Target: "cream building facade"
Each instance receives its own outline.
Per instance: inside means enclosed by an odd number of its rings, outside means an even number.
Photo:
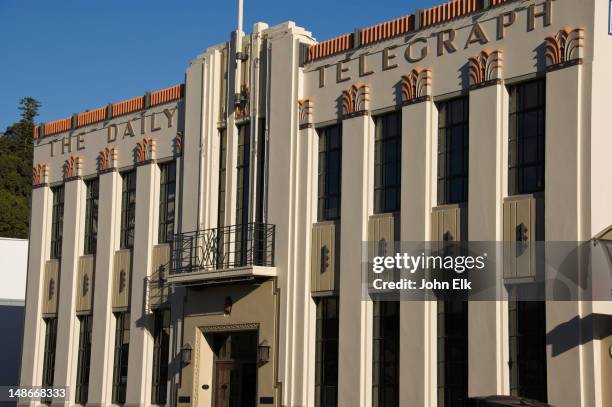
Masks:
[[[69,386],[67,401],[50,401],[52,405],[131,406],[462,406],[467,397],[509,394],[537,399],[561,407],[612,406],[612,302],[571,301],[524,304],[506,301],[447,303],[439,301],[378,302],[362,299],[362,241],[513,240],[583,241],[610,240],[612,189],[608,174],[608,89],[612,89],[609,68],[612,52],[609,3],[601,0],[456,0],[323,42],[290,21],[273,27],[257,22],[249,35],[238,29],[226,43],[213,46],[191,61],[182,84],[36,127],[34,174],[21,386]],[[21,400],[21,406],[41,403]]]

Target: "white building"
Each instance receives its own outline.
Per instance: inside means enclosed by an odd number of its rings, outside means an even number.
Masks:
[[[558,407],[612,406],[611,303],[602,301],[522,302],[503,301],[448,303],[433,301],[374,302],[362,297],[362,241],[576,241],[605,240],[612,221],[612,184],[609,180],[608,94],[612,81],[608,71],[612,53],[608,3],[600,0],[455,0],[390,21],[317,43],[310,33],[290,22],[271,27],[259,22],[248,35],[239,28],[227,42],[209,48],[190,63],[183,84],[37,127],[25,335],[20,385],[70,386],[69,404],[152,406],[459,406],[469,397],[504,394],[540,399]]]

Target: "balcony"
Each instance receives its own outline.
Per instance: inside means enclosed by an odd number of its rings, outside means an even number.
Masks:
[[[168,282],[175,284],[212,284],[242,280],[273,277],[277,275],[274,260],[275,236],[275,225],[271,225],[259,223],[244,224],[176,234],[171,244],[170,253],[170,265]]]

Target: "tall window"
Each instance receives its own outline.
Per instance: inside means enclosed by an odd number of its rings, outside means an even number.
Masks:
[[[50,255],[51,259],[60,259],[62,252],[63,220],[64,213],[64,186],[59,186],[52,189],[53,198],[52,213],[51,244],[51,251]]]
[[[219,228],[225,226],[225,214],[226,192],[226,177],[227,155],[227,133],[226,129],[220,129],[219,134],[220,153],[219,158],[219,170],[218,177],[219,181],[218,186],[218,219],[217,223]]]
[[[217,225],[219,229],[217,237],[217,268],[222,269],[225,265],[225,247],[228,237],[223,233],[225,224],[226,208],[226,191],[227,155],[227,129],[219,129],[219,136],[220,151],[219,162],[218,185],[218,202]]]
[[[125,404],[128,373],[128,364],[130,333],[130,312],[115,313],[116,319],[115,345],[114,352],[114,366],[113,373],[112,402],[115,404]]]
[[[341,189],[341,166],[342,158],[341,154],[342,148],[342,134],[340,125],[336,125],[320,129],[319,134],[318,184],[318,220],[321,221],[337,219],[340,217]]]
[[[166,309],[155,310],[154,342],[153,361],[152,394],[152,403],[158,405],[165,405],[167,400],[168,363],[169,353],[170,310]]]
[[[121,238],[120,243],[121,249],[129,249],[133,248],[134,242],[135,215],[136,205],[136,171],[133,170],[122,174],[122,200],[121,223]]]
[[[247,257],[247,244],[246,240],[248,236],[249,210],[250,147],[250,134],[249,125],[238,126],[237,166],[236,213],[236,224],[241,226],[237,227],[235,254],[237,265],[245,264]]]
[[[401,115],[399,111],[385,115],[376,117],[375,120],[376,127],[375,134],[375,163],[374,186],[374,213],[380,213],[395,212],[400,210],[401,190]]]
[[[80,325],[79,340],[78,357],[77,374],[75,398],[76,403],[82,405],[86,405],[88,400],[88,390],[90,366],[91,350],[92,319],[91,315],[80,316]]]
[[[168,243],[172,241],[174,234],[175,210],[176,184],[176,162],[174,161],[160,165],[160,190],[159,213],[159,224],[158,243]]]
[[[338,406],[337,396],[338,390],[338,346],[339,320],[338,297],[325,297],[318,299],[316,321],[315,383],[315,406],[320,407],[334,407]]]
[[[468,150],[469,132],[469,100],[466,96],[444,102],[438,105],[439,116],[438,127],[438,170],[437,185],[438,205],[467,202],[468,188],[468,178],[469,156]]]
[[[468,351],[468,303],[464,301],[438,301],[437,320],[438,386],[438,407],[464,407],[467,401],[468,391],[468,363],[467,359]]]
[[[373,407],[395,407],[399,406],[399,302],[395,301],[375,301],[373,304],[374,311],[373,332],[373,376],[372,380],[373,384]]]
[[[547,373],[546,350],[546,307],[544,302],[509,301],[509,344],[510,390],[512,395],[538,400],[547,403]]]
[[[84,254],[96,254],[97,238],[98,210],[99,204],[99,179],[97,178],[91,180],[86,183],[86,210],[85,231]]]
[[[544,190],[545,132],[545,80],[535,80],[510,87],[509,130],[509,194],[512,195],[532,193]]]
[[[45,334],[43,366],[42,386],[52,386],[54,380],[55,358],[57,331],[57,318],[49,318],[44,320],[46,325]]]

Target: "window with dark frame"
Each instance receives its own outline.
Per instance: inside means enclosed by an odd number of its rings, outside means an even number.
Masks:
[[[341,176],[342,154],[342,134],[341,125],[335,125],[319,129],[318,180],[318,220],[321,221],[340,219],[341,197]]]
[[[79,345],[78,352],[77,373],[75,393],[75,403],[82,405],[86,405],[88,400],[88,389],[90,368],[91,354],[92,315],[84,315],[79,317],[80,326],[79,329]]]
[[[84,254],[88,255],[92,254],[96,254],[97,238],[98,215],[99,201],[99,178],[86,181],[86,214],[84,240]]]
[[[226,210],[226,184],[227,180],[226,176],[227,172],[227,130],[224,128],[219,130],[219,142],[220,146],[219,161],[218,184],[218,197],[217,220],[218,233],[217,236],[217,268],[220,269],[226,266],[225,258],[226,246],[225,248],[227,236],[224,233]]]
[[[52,198],[53,200],[52,205],[51,246],[50,255],[51,259],[60,259],[62,254],[63,221],[64,213],[64,185],[52,188]]]
[[[467,202],[468,196],[469,147],[469,97],[462,97],[438,103],[438,110],[439,115],[438,124],[438,149],[437,153],[438,163],[437,188],[438,205]]]
[[[167,402],[168,380],[168,359],[170,351],[170,309],[159,309],[154,311],[155,325],[153,331],[153,378],[151,390],[151,403],[162,407]]]
[[[113,379],[112,386],[112,402],[115,404],[124,404],[126,399],[126,394],[128,374],[128,364],[130,333],[130,312],[120,312],[115,314],[116,320],[115,342],[114,351]]]
[[[151,398],[152,404],[159,405],[165,405],[167,401],[168,364],[169,354],[170,322],[170,309],[159,309],[154,311],[154,336],[153,362],[152,393]]]
[[[508,304],[509,312],[509,357],[510,379],[510,393],[514,396],[529,398],[543,402],[547,402],[547,372],[546,349],[546,302],[509,300]]]
[[[372,395],[373,407],[395,407],[399,406],[399,302],[395,301],[373,301],[373,371],[372,382],[373,388]]]
[[[219,160],[218,185],[218,211],[217,224],[220,229],[225,225],[225,215],[226,193],[226,177],[227,155],[227,133],[226,129],[219,129],[219,143],[220,147]]]
[[[544,190],[545,150],[545,102],[546,96],[545,79],[536,80],[515,85],[509,87],[510,102],[509,111],[509,143],[508,166],[509,178],[508,183],[509,195],[518,195],[538,192]]]
[[[168,243],[172,241],[174,236],[175,208],[176,188],[176,161],[172,161],[160,165],[160,187],[159,216],[158,243]]]
[[[249,213],[250,159],[250,129],[249,124],[238,126],[236,181],[236,224],[242,226],[237,228],[236,232],[235,253],[235,257],[238,265],[246,264],[248,247],[247,242],[248,235]]]
[[[468,301],[438,301],[437,312],[437,339],[438,407],[466,407],[468,392],[468,313]]]
[[[121,228],[120,245],[121,249],[129,249],[133,248],[134,242],[135,219],[136,201],[136,170],[122,173],[122,198],[121,221]]]
[[[44,320],[46,328],[45,333],[44,352],[43,361],[42,380],[41,384],[45,387],[49,387],[53,386],[55,365],[57,330],[57,318],[48,318]],[[51,404],[51,399],[40,400],[45,404]]]
[[[320,407],[338,407],[338,348],[339,326],[339,303],[337,297],[322,297],[317,299],[316,322],[315,377],[315,406]]]
[[[375,145],[374,190],[374,213],[385,213],[396,212],[400,210],[401,194],[401,144],[402,122],[401,112],[395,112],[375,117]]]

